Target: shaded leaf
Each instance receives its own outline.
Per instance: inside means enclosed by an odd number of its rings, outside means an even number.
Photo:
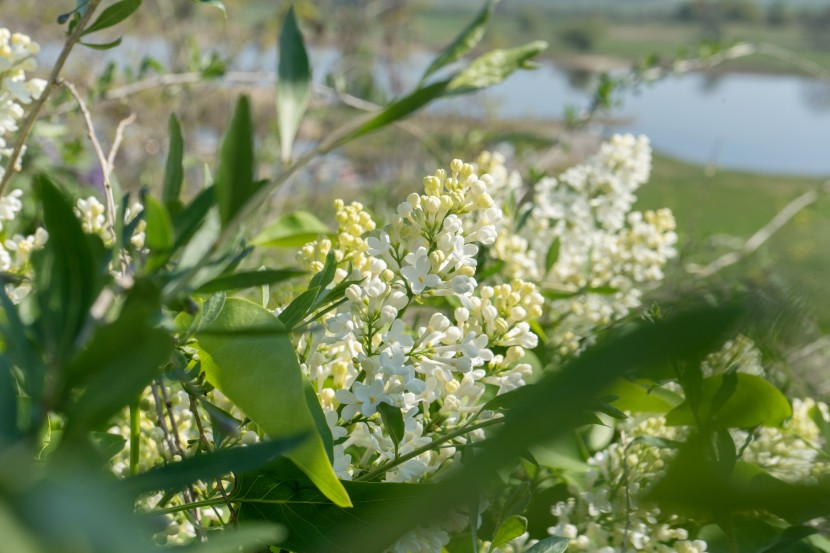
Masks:
[[[222,140],[219,163],[216,176],[215,190],[223,227],[229,222],[255,192],[257,187],[254,170],[254,132],[249,103],[247,96],[241,96],[238,100],[230,123]]]
[[[184,176],[183,162],[184,150],[183,138],[180,126],[175,114],[171,113],[168,122],[169,149],[166,159],[162,193],[162,201],[166,204],[180,200],[179,199]]]
[[[80,44],[86,47],[96,50],[102,51],[111,49],[116,47],[120,45],[122,41],[122,37],[120,37],[108,43],[92,43],[80,42]]]
[[[492,539],[491,550],[495,550],[510,542],[512,540],[522,535],[527,530],[527,519],[521,516],[515,515],[506,519],[499,527],[496,531]]]
[[[552,536],[542,540],[535,544],[525,551],[525,553],[565,553],[571,541],[567,538],[556,536]]]
[[[393,442],[394,442],[396,451],[398,446],[404,438],[405,430],[401,409],[384,402],[378,404],[377,409],[381,416],[382,421]]]
[[[121,481],[126,493],[135,496],[151,492],[185,487],[199,480],[205,481],[222,477],[232,472],[236,473],[249,472],[257,469],[295,448],[306,439],[308,434],[294,436],[258,443],[250,446],[221,449],[215,451],[186,458]]]

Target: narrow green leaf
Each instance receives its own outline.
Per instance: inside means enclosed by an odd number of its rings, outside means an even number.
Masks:
[[[475,60],[465,69],[456,75],[446,87],[446,92],[450,94],[463,94],[486,88],[500,83],[516,70],[532,68],[530,60],[548,47],[547,43],[543,41],[535,41],[522,46],[505,50],[494,50],[484,54]]]
[[[218,277],[200,286],[195,292],[202,294],[211,294],[222,291],[231,290],[236,290],[272,284],[290,279],[304,274],[304,272],[296,269],[273,269],[269,270],[253,271],[235,273]]]
[[[614,406],[621,410],[645,413],[667,413],[682,403],[683,399],[680,395],[658,386],[652,382],[643,380],[620,379],[606,390],[606,394],[618,396],[613,402]]]
[[[792,409],[786,397],[774,386],[760,377],[743,373],[736,373],[736,383],[734,391],[716,412],[713,412],[714,401],[724,382],[724,375],[717,375],[704,379],[702,383],[699,414],[702,420],[707,421],[717,428],[746,428],[759,425],[770,427],[780,426],[784,421],[792,416]],[[666,419],[668,425],[694,425],[696,421],[687,400],[667,414]]]
[[[434,59],[421,78],[421,82],[424,82],[427,78],[440,69],[459,60],[473,49],[480,41],[483,37],[486,29],[487,24],[499,0],[488,0],[479,12],[474,20],[470,22],[460,34]]]
[[[315,423],[316,428],[323,442],[329,462],[333,462],[334,458],[333,443],[333,436],[325,417],[325,414],[320,403],[313,385],[307,377],[303,376],[303,385],[304,393],[307,405]]]
[[[184,176],[183,164],[184,148],[182,132],[178,121],[175,115],[171,113],[168,123],[169,148],[165,166],[165,170],[162,194],[162,201],[166,204],[179,200]]]
[[[292,330],[309,312],[315,303],[320,291],[319,287],[312,287],[293,300],[279,315],[279,319],[287,330]]]
[[[395,449],[402,441],[405,434],[405,428],[401,409],[384,402],[378,404],[377,409],[381,416],[382,421],[390,436],[395,444]]]
[[[7,357],[4,355],[0,357],[0,447],[6,446],[14,442],[22,436],[18,426],[18,403],[16,383],[11,371],[11,367]]]
[[[227,224],[255,192],[257,185],[255,181],[254,158],[254,133],[250,110],[249,101],[246,96],[241,96],[238,101],[231,120],[222,141],[219,164],[216,175],[216,197],[219,208],[223,226]]]
[[[331,235],[331,230],[313,214],[303,211],[297,211],[279,217],[267,226],[253,239],[252,244],[258,246],[289,248],[296,248],[316,239],[322,235]]]
[[[110,6],[105,9],[92,24],[83,31],[82,36],[86,35],[114,26],[128,18],[131,15],[141,6],[141,0],[122,0]]]
[[[209,532],[207,542],[203,543],[195,543],[184,547],[170,548],[176,553],[241,553],[253,553],[257,551],[265,551],[264,546],[271,543],[281,543],[284,539],[286,534],[284,529],[278,525],[255,523],[250,523],[240,527],[225,526],[225,530]]]
[[[291,161],[293,143],[310,98],[311,71],[303,37],[298,26],[293,6],[291,6],[285,18],[280,35],[277,92],[277,108],[282,162],[287,164]]]
[[[445,94],[449,80],[443,80],[419,89],[392,103],[376,114],[369,115],[366,121],[353,131],[349,133],[339,140],[335,145],[340,146],[356,138],[369,134],[404,118]]]
[[[213,452],[198,455],[160,467],[121,481],[122,486],[130,496],[136,496],[151,492],[185,487],[199,480],[206,481],[222,477],[230,473],[240,473],[253,471],[294,449],[308,437],[307,433],[259,443],[251,446],[222,449]]]
[[[329,252],[326,257],[325,263],[322,269],[312,277],[309,284],[309,288],[319,287],[320,292],[326,289],[333,280],[336,274],[337,262],[334,252]]]
[[[557,261],[559,257],[560,253],[561,243],[560,237],[556,237],[550,246],[546,254],[545,263],[545,267],[546,271],[550,271],[550,270]]]
[[[80,44],[86,47],[96,50],[102,51],[111,49],[116,47],[120,45],[122,41],[122,37],[120,37],[108,43],[92,43],[80,42]]]
[[[567,538],[556,536],[552,536],[538,542],[525,551],[525,553],[565,553],[571,541]]]
[[[215,190],[212,186],[203,190],[181,211],[173,215],[173,222],[176,239],[171,251],[176,251],[187,243],[196,232],[204,220],[211,207],[215,204]]]
[[[311,432],[310,437],[299,447],[287,455],[314,483],[324,495],[336,504],[344,507],[351,506],[348,494],[336,477],[328,458],[322,438],[316,431],[315,422],[305,399],[301,369],[292,343],[282,323],[267,310],[252,302],[236,298],[230,298],[225,301],[221,314],[204,330],[225,332],[254,327],[269,327],[274,329],[274,334],[242,337],[203,332],[196,334],[203,369],[208,381],[238,406],[273,439],[294,435],[301,432]]]
[[[119,435],[105,432],[91,432],[91,439],[96,449],[104,460],[109,460],[123,450],[127,443],[126,439]]]
[[[40,316],[36,324],[39,330],[41,343],[53,357],[53,362],[60,364],[74,347],[75,341],[88,316],[89,310],[108,277],[105,266],[106,253],[101,239],[96,235],[88,235],[84,232],[69,200],[46,175],[40,174],[35,177],[36,188],[43,204],[43,217],[44,225],[49,234],[49,239],[43,249],[33,253],[32,260],[35,270],[34,285]]]
[[[494,535],[492,541],[491,550],[496,550],[507,544],[512,540],[522,535],[527,530],[527,519],[521,516],[515,515],[508,518],[499,526]]]
[[[174,240],[174,229],[170,216],[166,207],[152,196],[146,195],[143,200],[144,206],[144,220],[146,221],[145,240],[145,244],[152,252],[161,254],[166,252],[173,246]]]

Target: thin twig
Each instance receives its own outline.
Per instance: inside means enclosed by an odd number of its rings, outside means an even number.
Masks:
[[[6,170],[0,181],[0,196],[2,194],[15,171],[15,167],[28,137],[35,122],[52,91],[57,85],[61,71],[72,49],[82,36],[90,19],[102,0],[88,0],[85,11],[81,16],[65,43],[51,72],[43,91],[36,101],[32,104],[26,117],[21,126],[7,163]]]
[[[120,121],[117,127],[115,136],[109,153],[107,159],[108,170],[111,176],[114,169],[114,162],[122,141],[126,127],[135,122],[137,118],[135,113],[132,113],[128,116]]]
[[[111,170],[106,156],[97,138],[91,114],[85,102],[75,86],[68,81],[62,79],[60,82],[71,94],[78,104],[82,113],[87,128],[87,132],[101,167],[106,204],[106,221],[107,229],[113,238],[115,237],[115,228],[114,224],[115,216],[115,207],[110,177]]]
[[[190,410],[196,422],[200,440],[206,452],[210,450],[210,443],[207,438],[203,423],[200,417],[197,404],[194,396],[189,395]],[[235,512],[224,487],[221,477],[215,479],[217,487],[229,510],[231,519],[235,518]]]
[[[799,196],[791,202],[763,227],[750,237],[740,249],[723,255],[707,265],[702,267],[696,264],[687,265],[687,271],[702,278],[708,278],[723,269],[740,261],[754,252],[759,248],[794,217],[798,213],[805,208],[814,203],[819,199],[818,191],[812,190]]]

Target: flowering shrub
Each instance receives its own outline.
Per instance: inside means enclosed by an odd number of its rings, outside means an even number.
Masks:
[[[73,198],[47,174],[34,175],[31,195],[17,188],[0,196],[0,270],[3,274],[0,373],[0,527],[12,552],[63,551],[386,551],[400,553],[619,551],[634,552],[829,551],[819,532],[825,529],[830,421],[827,405],[813,398],[789,399],[769,381],[760,351],[736,329],[746,325],[733,305],[640,314],[645,294],[664,279],[664,268],[677,255],[675,222],[670,210],[635,212],[636,191],[650,179],[651,151],[646,137],[613,136],[594,156],[560,174],[528,185],[500,154],[485,152],[472,164],[455,159],[415,186],[387,221],[378,221],[358,202],[334,201],[336,231],[307,214],[288,215],[294,236],[310,240],[295,251],[295,267],[250,266],[245,224],[269,192],[319,155],[402,118],[430,101],[491,86],[526,64],[542,47],[537,43],[483,55],[442,81],[433,76],[472,50],[495,3],[490,1],[474,23],[436,59],[410,94],[335,131],[311,153],[291,162],[291,145],[311,87],[307,53],[291,10],[281,35],[279,97],[281,153],[286,166],[274,182],[257,181],[251,105],[240,97],[222,142],[214,172],[192,199],[182,197],[184,138],[172,116],[168,160],[160,192],[144,190],[138,202],[112,196],[112,163],[100,155],[104,195]],[[24,106],[52,90],[44,82],[27,78],[38,46],[26,37],[0,30],[2,139],[13,140]],[[94,20],[98,0],[61,17],[71,23],[65,53],[83,36],[117,24],[139,8],[133,0],[112,3]],[[23,169],[19,158],[36,110],[9,150],[4,185]],[[24,202],[38,205],[33,220],[23,220]]]

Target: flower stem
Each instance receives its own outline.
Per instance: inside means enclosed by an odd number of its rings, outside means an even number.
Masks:
[[[130,475],[134,475],[138,474],[139,467],[140,447],[140,442],[139,438],[140,430],[140,409],[139,404],[140,398],[136,398],[129,406],[130,418],[130,465],[129,467]]]

